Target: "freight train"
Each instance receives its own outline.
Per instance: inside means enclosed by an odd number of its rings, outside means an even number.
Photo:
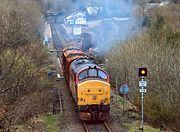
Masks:
[[[69,42],[62,50],[62,63],[64,74],[66,79],[72,96],[76,104],[76,108],[75,108],[78,113],[81,120],[88,121],[94,121],[96,120],[101,121],[105,120],[108,116],[110,111],[110,81],[108,73],[101,68],[94,62],[89,58],[86,55],[82,50],[82,45],[79,44],[74,42]]]

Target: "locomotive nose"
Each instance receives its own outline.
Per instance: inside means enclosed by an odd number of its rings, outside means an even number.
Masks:
[[[84,120],[84,119],[95,120],[101,120],[105,119],[108,115],[109,113],[110,95],[110,84],[107,84],[109,83],[98,80],[92,80],[90,81],[86,81],[78,85],[78,103],[80,114],[80,118]],[[86,108],[88,109],[84,109],[84,107]]]
[[[78,91],[78,98],[79,100],[78,104],[81,105],[106,105],[110,104],[110,85],[106,83],[95,80],[94,79],[93,84],[91,80],[91,82],[85,82],[83,85],[79,86]],[[83,100],[81,99],[82,97],[83,99]]]

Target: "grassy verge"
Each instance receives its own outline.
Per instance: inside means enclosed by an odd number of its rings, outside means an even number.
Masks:
[[[129,130],[129,132],[141,132],[141,130],[139,130],[139,129],[141,122],[139,121],[135,121],[131,123],[125,123],[125,125]],[[163,132],[161,130],[153,128],[150,126],[146,124],[144,126],[144,131],[147,132]]]
[[[118,94],[117,98],[115,94],[112,90],[111,93],[111,102],[112,106],[111,113],[115,115],[119,115],[118,119],[119,118],[121,118],[123,123],[123,127],[124,125],[128,130],[128,132],[142,132],[139,129],[141,125],[141,115],[139,114],[140,112],[137,108],[137,107],[132,104],[132,103],[127,100],[125,100],[120,96]],[[145,122],[144,129],[145,132],[162,132],[158,129],[154,128]],[[123,112],[123,108],[124,110],[124,112]],[[123,116],[123,113],[125,114]],[[124,104],[124,108],[123,107]]]
[[[46,115],[48,116],[43,116],[42,119],[45,123],[46,124],[46,128],[47,132],[58,132],[58,128],[59,130],[58,125],[58,117],[57,119],[58,115]]]

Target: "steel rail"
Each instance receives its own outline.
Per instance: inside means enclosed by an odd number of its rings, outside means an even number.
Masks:
[[[84,126],[86,132],[90,132],[88,128],[88,127],[84,121],[81,122],[83,122],[83,126]]]
[[[106,122],[105,121],[102,125],[104,126],[102,127],[106,127],[105,128],[108,132],[112,132],[112,130],[111,130]],[[82,122],[85,129],[85,132],[90,132],[90,131],[87,124],[83,121]]]
[[[108,131],[108,132],[112,132],[110,128],[109,127],[105,121],[104,123],[103,123],[106,128]]]

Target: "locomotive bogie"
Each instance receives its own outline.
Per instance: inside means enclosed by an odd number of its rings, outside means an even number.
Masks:
[[[90,106],[79,106],[78,109],[79,113],[79,117],[81,120],[92,121],[102,121],[106,119],[109,115],[110,107],[109,105],[100,105],[102,106],[96,105],[92,105]]]

